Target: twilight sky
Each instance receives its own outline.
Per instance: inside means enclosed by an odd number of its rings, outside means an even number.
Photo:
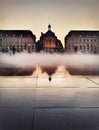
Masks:
[[[47,27],[49,23],[49,21],[52,26],[52,31],[55,32],[56,36],[62,41],[62,44],[64,42],[64,38],[67,33],[71,30],[78,30],[76,29],[84,30],[88,30],[86,29],[93,30],[99,30],[99,0],[0,0],[0,29],[17,29],[15,30],[21,29],[25,30],[23,29],[31,30],[36,36],[38,41],[42,31],[43,32],[45,33],[47,31]]]

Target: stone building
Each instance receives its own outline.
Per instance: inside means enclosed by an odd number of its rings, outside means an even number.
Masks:
[[[62,52],[63,51],[63,47],[61,41],[58,39],[57,38],[55,35],[56,34],[52,32],[51,29],[51,25],[48,25],[48,31],[44,34],[45,33],[41,33],[41,35],[40,39],[37,43],[36,45],[37,49],[36,47],[38,53],[39,52],[41,51],[53,53],[54,52]]]
[[[36,40],[35,42],[36,38],[34,34],[33,36],[33,33],[29,30],[0,30],[0,52],[8,52],[12,50],[18,52],[26,51],[29,52],[34,52],[36,47],[35,46]]]
[[[83,31],[73,30],[75,31],[70,31],[66,37],[65,38],[65,49],[67,53],[95,53],[93,54],[97,53],[98,55],[99,51],[99,31]]]

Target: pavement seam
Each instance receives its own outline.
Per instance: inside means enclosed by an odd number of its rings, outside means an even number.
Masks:
[[[37,74],[36,81],[35,93],[34,100],[34,106],[32,116],[32,126],[31,130],[34,130],[35,128],[35,112],[36,100],[36,96],[38,83],[38,76]]]
[[[96,82],[92,80],[87,77],[82,76],[86,79],[87,79],[92,82],[98,85],[99,85],[99,83]]]

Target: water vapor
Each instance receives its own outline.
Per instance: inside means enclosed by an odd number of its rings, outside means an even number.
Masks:
[[[40,66],[42,73],[46,72],[49,76],[53,75],[57,70],[60,65],[64,66],[66,71],[67,71],[72,75],[77,75],[81,74],[86,75],[99,75],[99,55],[91,55],[75,54],[71,55],[67,54],[53,54],[45,53],[47,54],[41,53],[30,53],[32,54],[24,53],[19,53],[11,56],[7,54],[0,54],[0,75],[3,75],[3,70],[5,70],[5,76],[6,74],[6,73],[10,72],[10,76],[11,74],[10,70],[12,71],[14,75],[30,75],[35,71],[36,71],[37,66]]]

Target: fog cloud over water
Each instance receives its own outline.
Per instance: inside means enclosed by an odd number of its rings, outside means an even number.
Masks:
[[[38,64],[42,70],[42,72],[46,72],[50,75],[51,75],[56,72],[57,68],[62,65],[63,66],[66,68],[66,72],[68,70],[71,74],[75,74],[79,72],[81,73],[84,72],[86,74],[88,71],[88,74],[95,74],[92,72],[99,73],[99,55],[91,55],[75,54],[71,55],[67,54],[60,54],[38,53],[30,53],[32,54],[26,53],[19,53],[11,56],[7,54],[0,54],[0,68],[18,68],[35,68]]]

